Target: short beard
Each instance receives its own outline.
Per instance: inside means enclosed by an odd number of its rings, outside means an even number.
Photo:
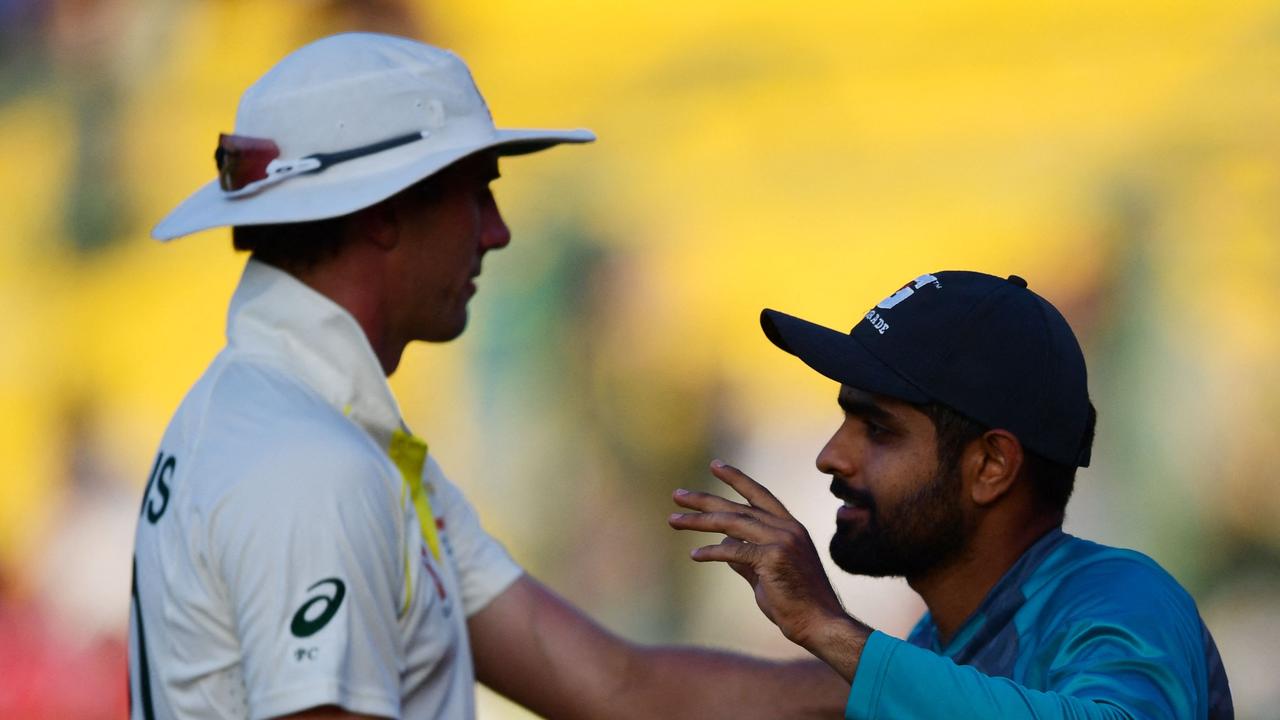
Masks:
[[[916,577],[948,562],[961,552],[969,528],[959,502],[960,476],[958,464],[940,464],[935,475],[929,482],[882,513],[870,493],[860,494],[858,499],[869,507],[869,519],[866,528],[859,532],[839,520],[829,547],[831,557],[837,566],[849,573],[877,577],[901,576],[909,578]]]

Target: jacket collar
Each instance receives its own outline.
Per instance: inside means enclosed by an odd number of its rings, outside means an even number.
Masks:
[[[227,331],[229,348],[270,361],[301,380],[336,409],[358,424],[384,448],[388,447],[396,430],[407,431],[387,380],[362,328],[347,310],[287,273],[263,262],[250,259],[230,303]]]

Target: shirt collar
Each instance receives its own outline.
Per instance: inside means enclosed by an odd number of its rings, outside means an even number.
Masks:
[[[941,646],[940,632],[928,612],[913,635],[920,645],[946,655],[959,664],[969,664],[975,654],[985,648],[999,632],[1006,628],[1027,599],[1025,592],[1031,579],[1041,567],[1046,557],[1070,536],[1057,527],[1047,532],[1027,549],[992,588],[979,606],[964,622],[945,648]]]
[[[382,447],[387,448],[396,429],[406,431],[398,405],[387,383],[386,378],[362,328],[347,310],[289,274],[266,263],[250,259],[230,303],[227,331],[228,347],[259,357],[265,357],[299,379],[370,434]]]

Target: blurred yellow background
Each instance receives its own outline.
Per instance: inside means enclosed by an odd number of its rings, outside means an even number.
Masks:
[[[796,654],[756,610],[749,591],[726,568],[694,566],[685,557],[695,541],[665,527],[671,488],[711,486],[705,462],[723,456],[769,484],[824,544],[833,526],[833,502],[811,461],[838,420],[835,387],[763,340],[756,317],[765,305],[847,329],[877,300],[924,271],[960,268],[1019,275],[1066,312],[1086,348],[1100,421],[1093,466],[1081,473],[1067,529],[1153,555],[1194,593],[1223,653],[1241,718],[1272,718],[1280,698],[1280,492],[1273,479],[1280,464],[1280,284],[1280,7],[1273,2],[916,2],[652,2],[333,0],[0,0],[0,638],[0,707],[5,717],[121,717],[125,709],[123,647],[133,523],[149,464],[170,413],[222,343],[225,306],[244,262],[221,229],[162,246],[146,237],[151,224],[212,175],[216,134],[232,129],[238,94],[287,51],[330,32],[361,29],[407,34],[458,51],[468,62],[500,126],[592,127],[599,143],[506,161],[497,191],[516,240],[488,260],[467,335],[450,345],[412,347],[392,381],[407,417],[494,532],[530,570],[629,638],[703,642],[777,656]],[[922,607],[902,582],[850,579],[833,574],[851,612],[902,635]],[[523,716],[486,692],[482,717]]]

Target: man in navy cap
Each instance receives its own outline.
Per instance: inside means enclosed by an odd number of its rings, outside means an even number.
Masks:
[[[692,512],[671,515],[673,528],[725,533],[722,543],[695,549],[693,560],[727,562],[753,586],[759,607],[790,638],[852,682],[846,718],[1226,718],[1234,715],[1227,678],[1213,641],[1188,593],[1149,557],[1072,537],[1061,528],[1077,468],[1089,465],[1096,416],[1088,394],[1084,358],[1073,332],[1060,313],[1020,278],[951,271],[922,275],[879,303],[847,335],[770,309],[760,315],[770,341],[841,385],[837,398],[846,418],[818,455],[817,467],[832,477],[831,492],[842,501],[829,551],[838,567],[855,574],[905,577],[929,608],[905,643],[876,631],[846,613],[826,577],[808,533],[769,491],[733,467],[714,460],[711,472],[747,499],[745,505],[708,493],[676,491],[674,501]]]

